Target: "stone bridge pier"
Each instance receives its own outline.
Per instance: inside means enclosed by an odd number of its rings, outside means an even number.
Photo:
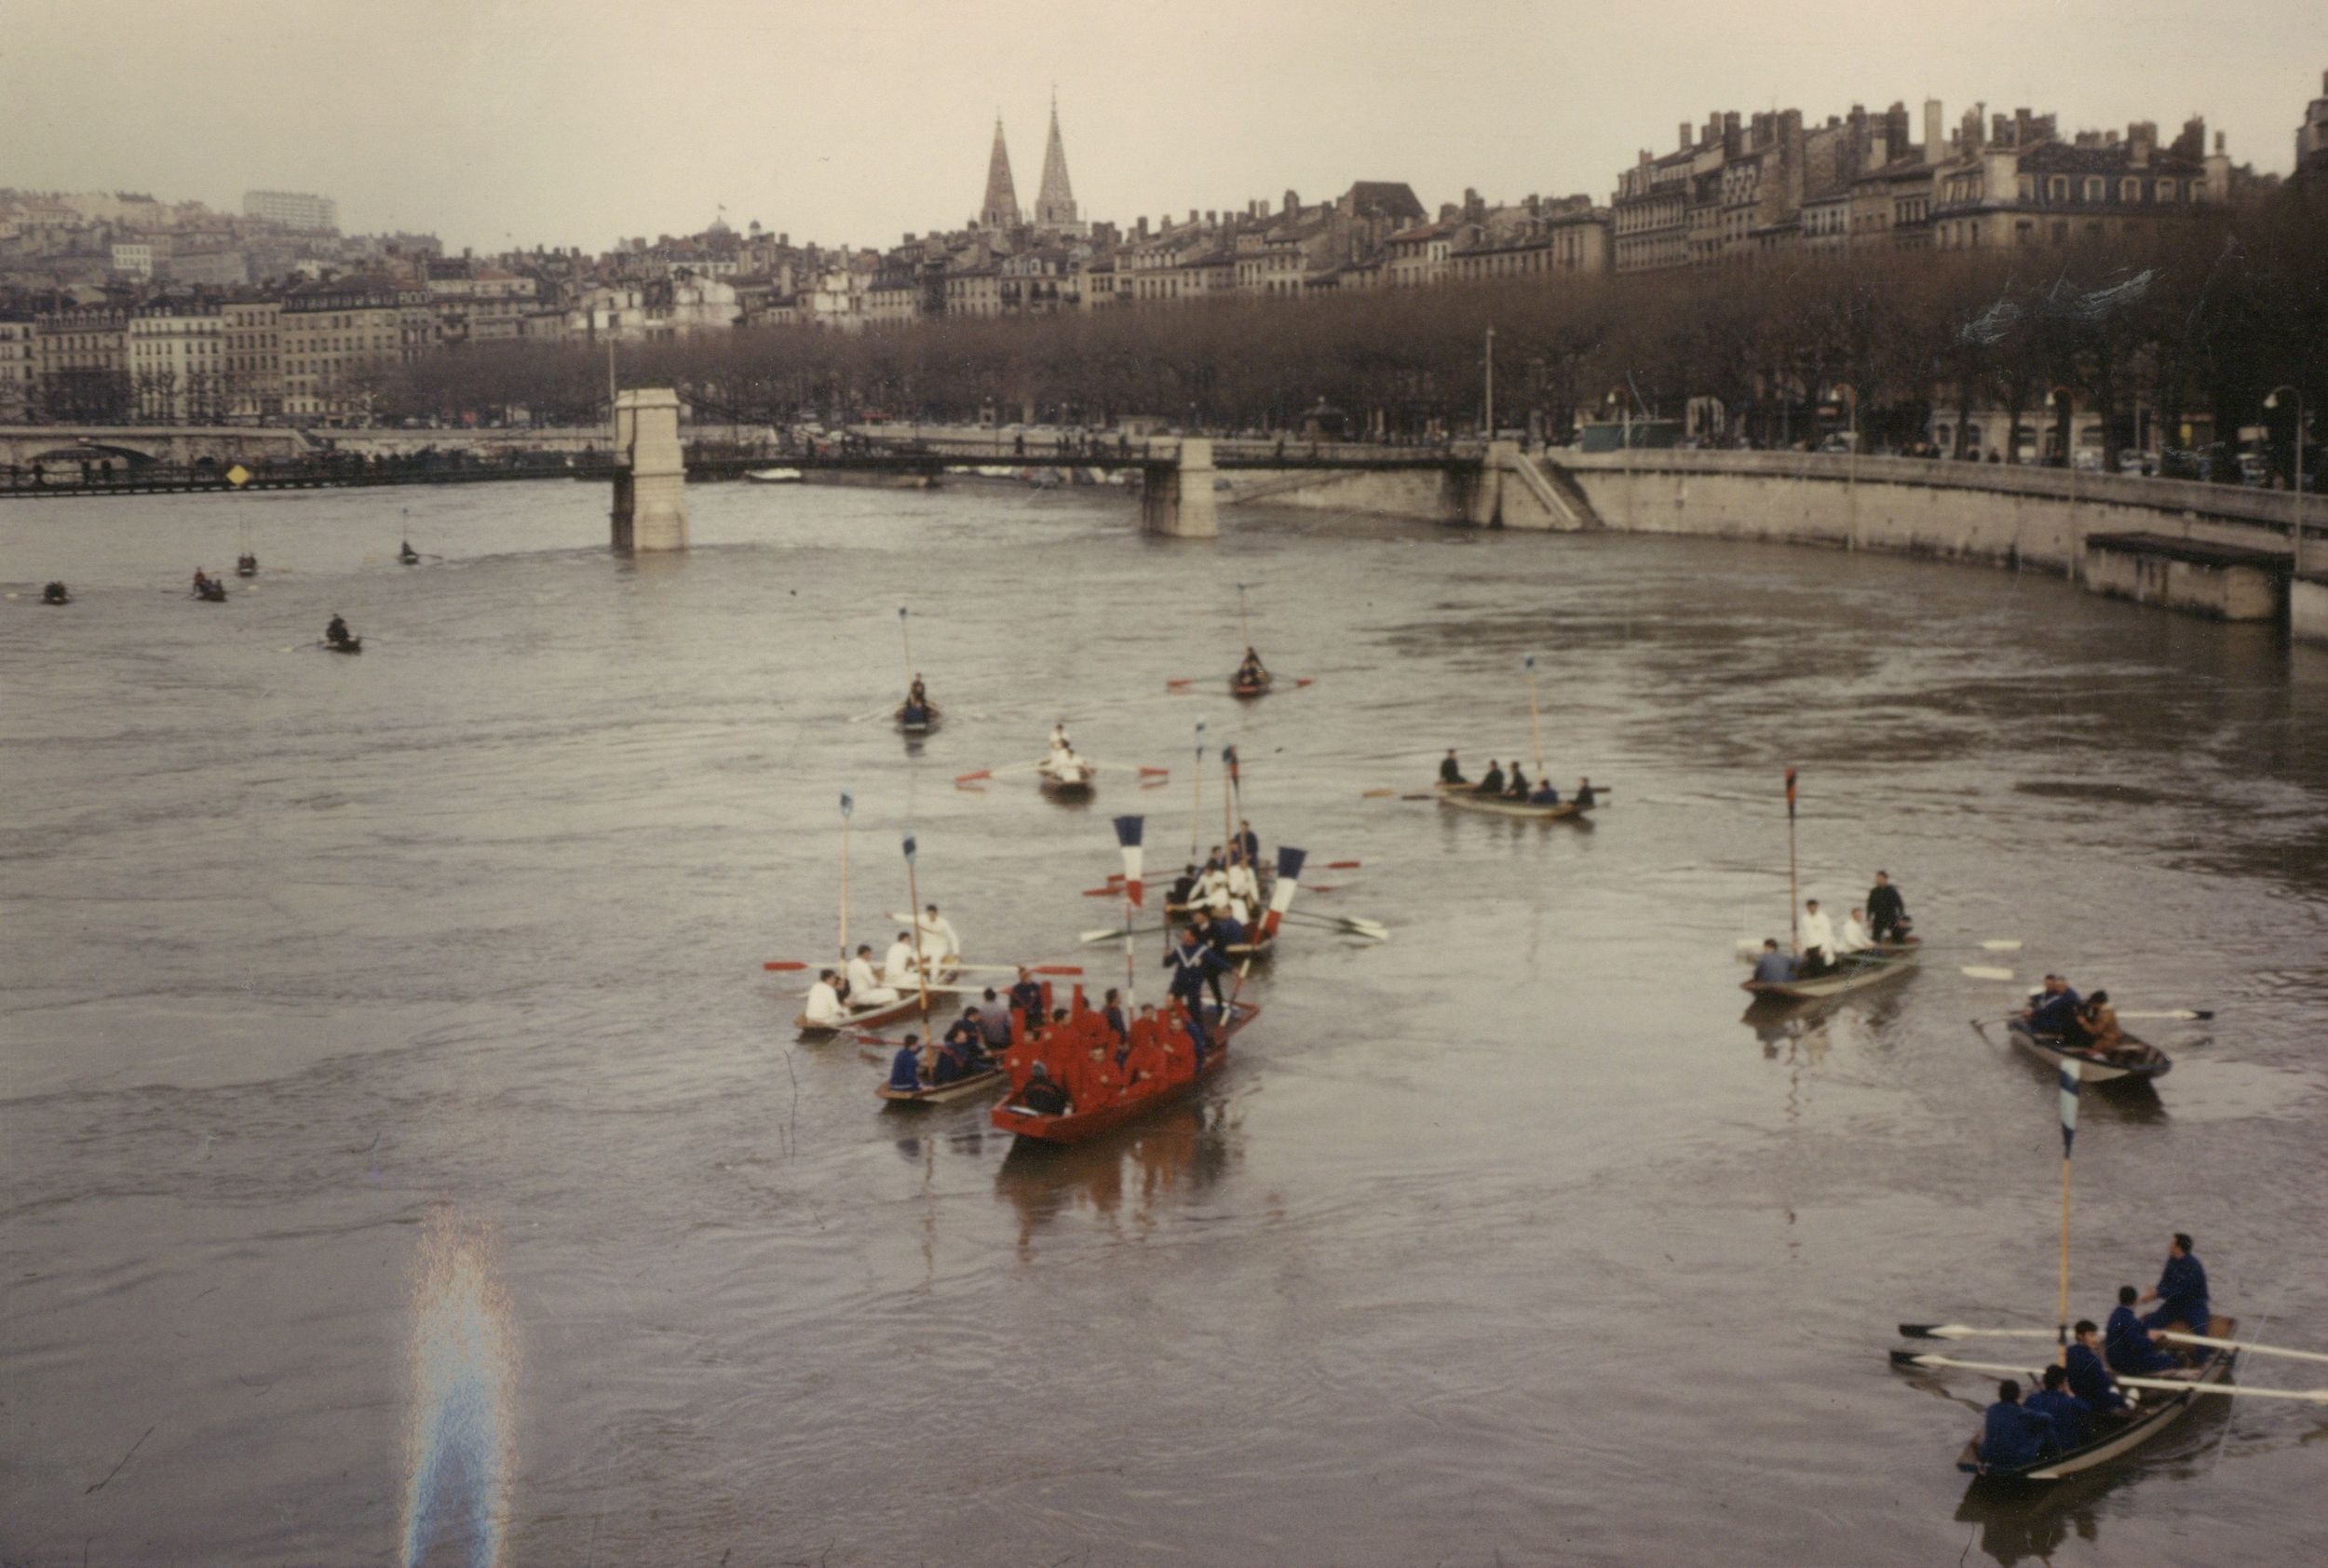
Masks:
[[[1209,439],[1183,438],[1171,456],[1143,464],[1142,519],[1144,533],[1186,538],[1213,538],[1219,534],[1212,442]]]
[[[684,551],[688,547],[684,456],[679,435],[680,402],[674,388],[627,390],[616,395],[612,545],[618,551]]]

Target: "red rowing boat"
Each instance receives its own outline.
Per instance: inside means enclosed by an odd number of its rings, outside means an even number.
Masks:
[[[1035,1039],[1016,1041],[1005,1061],[1011,1081],[1011,1095],[990,1114],[993,1126],[1024,1139],[1064,1145],[1085,1142],[1184,1098],[1224,1067],[1229,1040],[1258,1015],[1257,1004],[1233,1001],[1228,1021],[1198,1066],[1184,1017],[1176,1002],[1165,1014],[1147,1010],[1129,1023],[1130,1051],[1120,1068],[1115,1061],[1115,1035],[1102,1015],[1087,1007],[1078,986],[1070,1016]],[[1020,1100],[1037,1060],[1071,1097],[1067,1111],[1049,1115],[1029,1109]]]

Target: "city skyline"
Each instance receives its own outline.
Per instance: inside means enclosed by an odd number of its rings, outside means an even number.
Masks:
[[[2205,51],[2160,46],[2198,23],[2181,7],[2077,3],[1930,37],[1913,7],[1812,5],[1785,29],[1679,3],[1636,7],[1620,19],[1572,5],[1480,5],[1454,24],[1420,30],[1393,14],[1285,7],[1264,17],[1200,4],[1182,27],[1126,33],[1089,18],[1000,7],[966,21],[952,7],[888,7],[876,18],[812,19],[792,7],[698,4],[660,32],[630,11],[507,1],[469,7],[422,0],[387,14],[347,7],[318,15],[271,0],[209,0],[176,10],[33,0],[17,6],[0,56],[0,94],[20,106],[5,183],[31,189],[128,189],[232,210],[247,186],[313,191],[337,199],[347,232],[433,231],[453,250],[577,245],[595,252],[628,236],[695,232],[719,216],[831,245],[892,246],[902,234],[957,227],[976,211],[998,110],[1022,182],[1039,169],[1054,83],[1084,219],[1121,223],[1300,193],[1314,201],[1361,179],[1402,181],[1433,208],[1473,186],[1494,199],[1583,191],[1605,202],[1617,171],[1711,111],[1799,107],[1807,122],[1898,100],[2059,113],[2064,131],[2204,115],[2236,161],[2278,173],[2293,164],[2288,109],[2316,90],[2317,52],[2298,50],[2312,7],[2296,0],[2259,0],[2209,20]],[[220,47],[234,76],[276,70],[270,92],[141,92]],[[95,81],[107,83],[106,114],[88,113]]]

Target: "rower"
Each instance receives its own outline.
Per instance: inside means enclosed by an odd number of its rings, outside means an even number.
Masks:
[[[1538,806],[1557,806],[1562,801],[1557,788],[1550,783],[1549,778],[1539,780],[1536,789],[1527,796],[1527,804]]]
[[[45,585],[43,591],[43,603],[53,605],[62,605],[71,602],[71,597],[66,584],[61,580],[53,580]]]
[[[1753,975],[1753,982],[1773,984],[1791,983],[1796,977],[1796,966],[1792,957],[1781,951],[1776,939],[1766,939],[1762,953],[1755,965]]]
[[[409,543],[409,540],[401,541],[399,559],[403,563],[408,565],[417,563],[420,558],[418,554]]]
[[[1238,670],[1237,679],[1239,683],[1252,684],[1267,679],[1267,672],[1254,648],[1249,645]]]
[[[2126,1401],[2103,1358],[2097,1326],[2090,1319],[2078,1319],[2074,1328],[2075,1341],[2065,1351],[2064,1363],[2071,1391],[2095,1412],[2116,1412],[2124,1408]]]
[[[1439,772],[1439,782],[1447,785],[1462,785],[1468,782],[1461,771],[1456,749],[1451,747],[1440,765]]]
[[[1229,899],[1227,872],[1215,858],[1202,872],[1193,892],[1193,907],[1211,910],[1225,909]]]
[[[1252,865],[1246,858],[1240,846],[1234,856],[1224,878],[1228,898],[1228,915],[1240,920],[1249,920],[1260,899],[1259,884]]]
[[[1491,758],[1487,770],[1473,791],[1474,794],[1482,797],[1499,797],[1503,791],[1505,781],[1503,771],[1495,760]]]
[[[921,1088],[918,1036],[909,1033],[892,1058],[887,1087],[895,1091],[914,1092]]]
[[[1525,801],[1531,792],[1530,783],[1516,759],[1510,773],[1506,794],[1508,798],[1518,801]]]
[[[933,967],[949,959],[959,959],[963,951],[957,933],[952,923],[940,914],[938,906],[933,903],[927,905],[918,925],[924,935],[924,952]]]
[[[1867,950],[1874,945],[1865,922],[1864,912],[1855,907],[1849,913],[1838,940],[1837,950],[1840,954],[1848,954]]]
[[[809,1024],[819,1026],[836,1026],[845,1021],[845,1015],[836,983],[837,977],[832,969],[825,967],[808,992],[804,1016]]]
[[[2025,1408],[2021,1402],[2021,1390],[2016,1380],[2007,1379],[1998,1385],[1998,1399],[1986,1408],[1983,1434],[1978,1444],[1978,1457],[1984,1467],[2012,1470],[2029,1466],[2060,1450],[2060,1440],[2051,1418]]]
[[[846,968],[851,1004],[859,1009],[895,1003],[900,998],[900,990],[880,983],[873,969],[871,944],[860,944]]]
[[[2106,990],[2097,989],[2074,1014],[2078,1033],[2081,1041],[2088,1048],[2104,1053],[2127,1052],[2132,1050],[2121,1028]]]
[[[2066,1369],[2059,1365],[2049,1365],[2042,1371],[2042,1389],[2028,1396],[2023,1408],[2028,1412],[2045,1416],[2054,1424],[2057,1438],[2064,1448],[2074,1448],[2082,1441],[2092,1414],[2091,1409],[2084,1400],[2068,1392]]]
[[[882,978],[884,984],[900,989],[916,982],[919,969],[915,949],[910,934],[900,931],[885,956]]]
[[[1061,752],[1073,753],[1072,743],[1062,719],[1055,723],[1054,729],[1050,737],[1050,746],[1054,754]]]
[[[1198,868],[1192,862],[1186,864],[1183,872],[1171,885],[1167,897],[1168,911],[1175,907],[1184,908],[1188,905],[1199,881]]]
[[[951,1084],[969,1075],[974,1069],[970,1053],[960,1042],[957,1036],[960,1026],[958,1022],[940,1044],[937,1058],[930,1075],[932,1087]]]
[[[1831,919],[1821,912],[1818,899],[1807,899],[1801,930],[1803,959],[1799,973],[1807,978],[1833,972],[1836,966],[1834,959],[1836,943]]]
[[[2155,1330],[2172,1328],[2179,1322],[2191,1333],[2207,1334],[2211,1319],[2207,1277],[2202,1264],[2195,1255],[2191,1237],[2186,1233],[2174,1233],[2158,1287],[2143,1295],[2142,1301],[2159,1300],[2160,1305],[2141,1319],[2145,1327]]]
[[[986,1040],[980,1008],[973,1005],[966,1007],[962,1015],[949,1029],[944,1038],[947,1047],[959,1052],[966,1066],[972,1070],[982,1069],[986,1064]]]
[[[328,623],[325,635],[327,642],[334,646],[346,646],[352,639],[348,627],[343,617],[335,611]]]
[[[1597,803],[1597,796],[1588,777],[1580,777],[1574,798],[1574,803],[1579,811],[1592,808]]]
[[[988,1054],[999,1055],[1009,1048],[1011,1038],[1008,1008],[1001,1003],[995,989],[991,986],[984,989],[980,1008],[980,1018]]]
[[[2043,978],[2043,991],[2019,1017],[2032,1034],[2064,1036],[2068,1034],[2081,999],[2059,974],[2049,973]]]
[[[1873,939],[1879,944],[1905,939],[1908,925],[1902,895],[1890,882],[1887,872],[1879,870],[1875,874],[1875,885],[1868,894],[1866,903]]]
[[[211,581],[203,568],[197,567],[193,574],[192,590],[196,596],[204,593],[210,587]]]
[[[1063,1115],[1071,1106],[1066,1093],[1050,1078],[1046,1064],[1038,1061],[1032,1065],[1028,1080],[1015,1098],[1014,1103],[1035,1114],[1047,1115]]]
[[[2147,1375],[2181,1366],[2179,1358],[2156,1344],[2136,1312],[2137,1291],[2131,1284],[2118,1290],[2118,1302],[2105,1327],[2105,1355],[2108,1367],[2118,1374],[2132,1376]]]
[[[1248,868],[1257,874],[1260,863],[1260,845],[1257,833],[1252,829],[1249,819],[1239,818],[1239,829],[1235,841],[1236,846],[1241,853]]]

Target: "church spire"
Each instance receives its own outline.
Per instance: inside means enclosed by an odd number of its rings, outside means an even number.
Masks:
[[[998,111],[984,198],[979,219],[980,226],[992,229],[1014,228],[1021,220],[1005,138],[1002,119]]]
[[[1070,182],[1058,115],[1055,85],[1052,93],[1049,136],[1040,187],[1035,211],[1035,223],[1039,228],[1062,230],[1076,228],[1077,222],[1076,207]]]

